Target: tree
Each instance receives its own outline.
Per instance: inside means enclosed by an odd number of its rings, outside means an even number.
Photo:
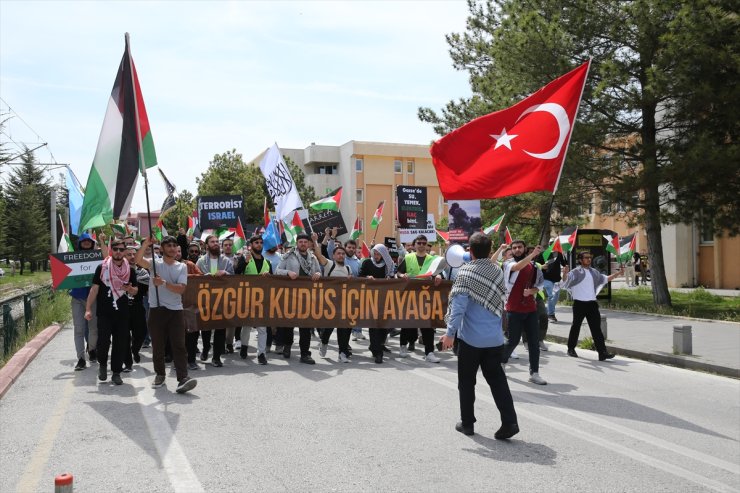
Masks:
[[[22,275],[24,270],[26,261],[31,261],[31,272],[35,270],[34,261],[42,260],[46,258],[49,252],[50,237],[49,226],[49,215],[51,192],[51,186],[42,169],[37,166],[35,158],[32,152],[26,151],[21,157],[23,164],[13,168],[6,183],[4,192],[6,201],[5,228],[6,248],[11,257],[20,261]]]
[[[670,305],[662,251],[661,223],[696,219],[702,211],[699,203],[708,205],[715,227],[737,232],[739,224],[737,213],[740,187],[737,169],[738,124],[737,120],[738,18],[728,0],[651,0],[625,1],[602,0],[528,1],[514,0],[479,3],[469,0],[470,15],[465,33],[447,35],[454,67],[469,72],[473,97],[449,102],[439,115],[429,108],[419,108],[419,119],[432,123],[437,133],[444,134],[472,119],[510,105],[591,57],[592,65],[556,200],[562,213],[572,212],[573,197],[589,196],[595,192],[637,211],[634,219],[644,226],[648,239],[654,302],[658,305]],[[544,211],[535,193],[506,199],[509,206],[520,203],[530,210]],[[697,180],[695,170],[701,164],[703,176]]]
[[[185,189],[178,194],[175,206],[166,213],[163,219],[165,227],[170,234],[176,234],[179,228],[187,229],[188,219],[192,214],[193,211],[197,208],[197,204],[191,192]]]
[[[198,185],[198,192],[199,196],[226,194],[239,194],[243,196],[245,214],[249,221],[262,222],[264,202],[264,198],[268,197],[268,207],[274,207],[269,198],[264,178],[258,166],[253,163],[245,164],[241,154],[233,149],[222,154],[215,155],[208,168],[196,181]],[[302,170],[287,157],[284,157],[304,206],[316,200],[316,194],[313,188],[305,183],[305,176]]]

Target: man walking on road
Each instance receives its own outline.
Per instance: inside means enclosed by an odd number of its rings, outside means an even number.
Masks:
[[[69,293],[71,298],[71,307],[74,330],[74,340],[78,361],[74,371],[80,371],[86,369],[85,348],[86,340],[88,346],[89,358],[91,362],[97,360],[96,348],[98,335],[96,309],[96,305],[92,304],[92,316],[88,321],[85,317],[86,303],[90,291],[90,287],[84,287],[70,289]],[[88,233],[82,233],[78,240],[78,250],[93,250],[95,243]]]
[[[578,357],[575,348],[578,342],[581,325],[584,318],[586,319],[599,355],[599,361],[604,361],[613,358],[614,354],[608,352],[605,343],[604,336],[600,327],[601,320],[598,303],[595,298],[603,286],[617,277],[622,275],[624,271],[621,269],[608,277],[591,266],[592,254],[587,251],[581,251],[577,256],[580,265],[570,272],[567,266],[562,270],[565,277],[563,287],[571,292],[573,299],[573,320],[569,335],[567,354],[572,357]]]
[[[459,341],[458,358],[458,384],[461,414],[461,421],[456,424],[456,430],[466,435],[473,435],[475,421],[474,408],[476,377],[479,366],[490,388],[501,418],[502,426],[493,436],[497,439],[508,439],[520,431],[511,393],[501,364],[504,351],[504,339],[501,320],[504,308],[505,288],[501,269],[487,258],[491,251],[492,241],[486,234],[474,233],[470,239],[470,252],[472,261],[460,268],[450,294],[447,316],[447,332],[441,339],[442,348],[447,349],[452,347],[456,337]]]
[[[164,358],[165,344],[168,338],[172,348],[174,364],[178,382],[176,393],[185,393],[196,387],[198,381],[188,377],[187,358],[185,343],[185,322],[183,314],[182,296],[187,286],[187,266],[175,260],[175,256],[178,245],[175,237],[165,236],[161,243],[163,258],[144,259],[145,250],[152,243],[150,238],[145,239],[136,256],[136,264],[150,271],[151,281],[154,287],[150,293],[150,309],[148,326],[152,342],[152,356],[155,378],[151,388],[159,388],[165,384],[166,371]],[[156,277],[152,268],[156,267]]]
[[[241,271],[246,275],[257,275],[268,276],[272,274],[273,268],[271,264],[262,254],[263,240],[262,236],[254,236],[249,239],[250,250],[239,258],[239,264],[236,270]],[[259,365],[267,365],[266,353],[267,339],[267,329],[264,325],[260,327],[255,327],[257,334],[257,352]],[[240,349],[240,358],[246,359],[248,352],[248,346],[252,327],[242,327],[241,334],[242,343]]]

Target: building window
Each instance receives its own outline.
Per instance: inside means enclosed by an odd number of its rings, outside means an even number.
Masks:
[[[363,202],[364,194],[364,190],[362,189],[356,189],[356,201],[357,203],[361,203]]]
[[[407,174],[413,174],[414,172],[414,161],[407,161]]]
[[[612,207],[612,203],[610,199],[608,198],[603,198],[601,199],[600,212],[602,214],[610,214],[611,212]]]
[[[712,229],[712,221],[707,219],[703,212],[700,217],[700,244],[710,244],[714,242],[714,233]]]
[[[335,165],[320,165],[322,166],[317,166],[317,174],[324,175],[338,174],[337,173],[337,166]]]
[[[356,172],[362,172],[363,170],[364,164],[364,160],[361,158],[356,158],[355,161],[355,166]]]
[[[402,173],[402,161],[400,160],[394,160],[394,173],[398,174]]]

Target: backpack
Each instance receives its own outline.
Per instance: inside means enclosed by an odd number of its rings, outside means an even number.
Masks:
[[[332,265],[328,272],[327,274],[326,272],[326,277],[330,277],[336,266],[336,262],[332,262]],[[346,265],[344,266],[347,270],[348,277],[352,277],[351,268],[350,270],[349,266]]]

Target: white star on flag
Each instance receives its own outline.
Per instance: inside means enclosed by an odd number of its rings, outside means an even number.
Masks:
[[[505,128],[503,128],[501,134],[495,135],[493,134],[489,135],[497,141],[495,145],[494,150],[500,148],[498,147],[504,146],[511,150],[511,141],[519,135],[508,135]]]

